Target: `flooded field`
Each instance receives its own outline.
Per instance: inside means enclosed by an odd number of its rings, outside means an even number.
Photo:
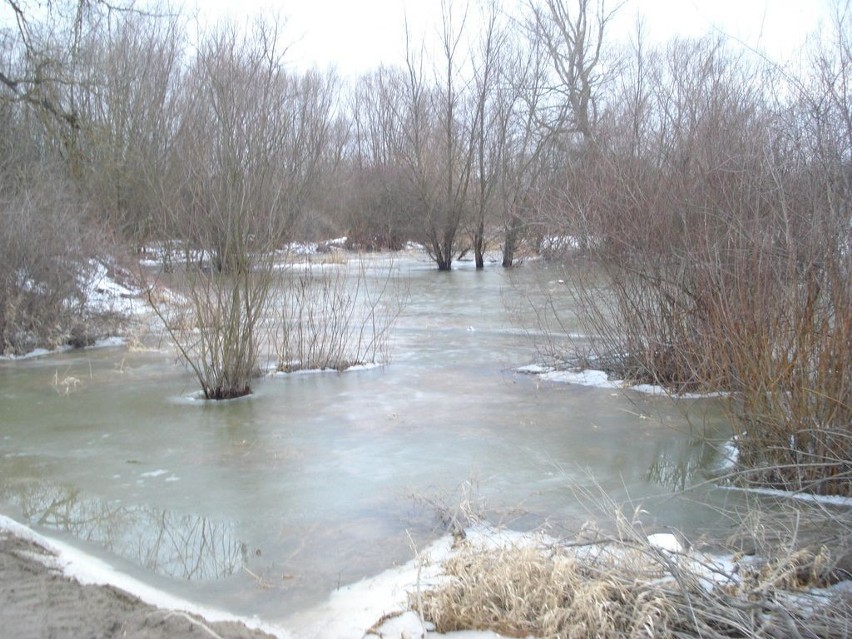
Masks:
[[[275,622],[322,601],[337,588],[409,560],[418,546],[446,533],[441,514],[465,501],[492,523],[522,530],[548,525],[556,535],[569,532],[590,517],[601,517],[581,495],[605,495],[630,509],[642,507],[647,528],[670,525],[695,535],[725,532],[715,508],[733,495],[707,487],[682,492],[721,465],[720,446],[730,433],[712,400],[683,402],[613,390],[547,383],[515,370],[535,361],[536,302],[542,291],[555,292],[570,319],[570,298],[560,291],[559,275],[543,263],[529,263],[509,272],[492,265],[482,273],[466,267],[440,274],[426,261],[410,258],[372,262],[368,276],[383,279],[392,268],[405,283],[409,298],[391,338],[391,361],[383,367],[342,373],[297,374],[264,378],[247,399],[216,403],[194,400],[195,382],[168,349],[134,350],[124,347],[79,351],[0,365],[0,512],[104,559],[139,579],[187,599]]]

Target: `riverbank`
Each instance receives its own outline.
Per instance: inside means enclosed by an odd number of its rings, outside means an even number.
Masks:
[[[108,565],[57,540],[45,538],[13,520],[0,515],[0,635],[24,639],[95,637],[99,638],[170,639],[209,637],[216,639],[359,639],[373,637],[385,639],[445,638],[408,608],[409,594],[421,587],[434,586],[444,561],[453,554],[453,538],[448,535],[421,551],[416,558],[404,565],[338,589],[324,603],[291,616],[285,627],[269,624],[257,619],[247,619],[178,599],[125,575]],[[492,631],[453,632],[453,639],[504,639]]]
[[[26,639],[92,637],[104,638],[125,637],[140,639],[169,639],[185,637],[218,637],[222,639],[272,639],[287,635],[268,632],[259,623],[196,607],[147,591],[142,583],[132,590],[141,591],[145,597],[136,596],[113,584],[131,581],[126,577],[98,575],[98,563],[90,557],[72,559],[53,543],[10,520],[0,517],[0,627],[4,636]],[[162,605],[153,605],[157,598]]]
[[[634,636],[639,628],[679,629],[684,636],[703,636],[702,628],[717,624],[738,629],[732,636],[757,637],[767,628],[783,633],[784,627],[815,631],[807,636],[842,636],[852,612],[852,582],[826,580],[831,553],[824,545],[817,556],[803,550],[766,559],[744,555],[713,555],[684,546],[669,532],[649,535],[624,520],[615,537],[589,527],[572,540],[475,525],[460,536],[446,535],[418,553],[410,562],[338,589],[324,603],[290,616],[280,627],[178,600],[56,540],[44,538],[12,520],[0,516],[0,628],[10,636],[26,639],[44,637],[132,637],[144,639],[211,637],[222,639],[442,639],[501,639],[506,636],[556,637],[579,628],[608,628],[607,636]],[[741,614],[749,606],[761,612],[755,616]]]

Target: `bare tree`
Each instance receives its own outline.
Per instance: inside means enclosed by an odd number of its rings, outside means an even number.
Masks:
[[[534,37],[543,43],[551,63],[555,81],[551,87],[553,95],[549,102],[547,120],[565,134],[577,134],[585,145],[594,140],[595,135],[594,127],[598,116],[598,93],[606,77],[602,66],[606,31],[618,10],[624,5],[624,1],[617,2],[611,9],[604,0],[577,0],[569,3],[562,0],[531,0],[530,5],[532,16],[531,31]]]
[[[46,20],[34,20],[32,7],[10,0],[5,0],[3,5],[11,15],[14,27],[4,30],[3,36],[7,43],[7,58],[0,73],[0,98],[5,102],[15,102],[26,105],[39,113],[45,125],[61,133],[62,150],[69,158],[75,154],[72,144],[80,123],[74,99],[77,80],[75,73],[76,56],[89,23],[86,3],[80,2],[74,9],[74,16],[68,17],[66,6],[57,7],[49,3]]]
[[[533,212],[537,209],[538,192],[546,178],[545,159],[554,136],[553,132],[542,123],[541,115],[548,85],[546,81],[546,58],[541,50],[541,43],[534,39],[530,42],[514,37],[501,46],[500,81],[495,103],[495,113],[492,125],[496,139],[499,163],[496,204],[503,235],[502,267],[511,267],[514,263],[516,251],[525,231],[534,220]]]
[[[500,59],[499,52],[506,44],[506,34],[498,24],[499,14],[497,5],[492,2],[487,9],[480,51],[474,62],[474,78],[472,84],[474,111],[471,134],[475,152],[475,167],[471,229],[471,238],[476,268],[484,269],[484,253],[486,246],[486,228],[488,213],[494,206],[503,149],[504,131],[500,129],[495,106],[498,100]]]
[[[85,150],[87,158],[83,179],[103,217],[120,236],[141,243],[151,238],[155,224],[153,214],[159,203],[157,197],[166,178],[167,160],[178,122],[177,101],[182,74],[184,31],[183,21],[176,15],[145,15],[135,12],[121,12],[107,17],[104,32],[88,44],[82,54],[89,70],[91,91],[79,110],[85,123]]]
[[[440,271],[450,270],[454,259],[468,250],[460,244],[460,234],[470,206],[469,200],[475,151],[473,142],[474,112],[461,73],[464,52],[462,38],[467,17],[466,12],[460,17],[451,2],[445,0],[442,4],[442,18],[440,38],[440,66],[434,67],[435,83],[430,86],[427,81],[423,52],[416,52],[409,38],[407,43],[405,101],[408,134],[404,146],[409,184],[413,194],[412,213],[419,222],[419,237]]]
[[[84,52],[104,30],[104,23],[114,14],[128,14],[134,11],[130,5],[122,2],[109,3],[98,0],[80,0],[64,2],[48,2],[37,9],[27,2],[4,0],[0,5],[0,9],[5,9],[12,25],[0,33],[6,42],[8,57],[0,67],[0,101],[18,103],[34,111],[75,178],[80,176],[84,161],[80,137],[87,123],[81,111],[82,102],[91,96],[94,88],[91,84],[90,68]]]
[[[355,88],[351,106],[353,125],[353,151],[349,162],[356,193],[350,203],[347,225],[350,246],[370,250],[383,247],[398,249],[416,233],[411,211],[414,207],[413,164],[408,164],[405,149],[407,135],[405,98],[408,79],[400,69],[383,67],[360,79]]]
[[[249,393],[260,349],[266,342],[265,321],[276,276],[274,269],[275,252],[287,240],[313,186],[330,129],[335,80],[312,71],[297,77],[286,72],[282,62],[277,23],[258,22],[250,35],[241,37],[234,26],[227,26],[203,40],[182,89],[182,118],[170,169],[171,180],[163,187],[164,235],[179,240],[187,255],[185,316],[173,316],[158,302],[153,287],[148,295],[208,399],[227,399]]]

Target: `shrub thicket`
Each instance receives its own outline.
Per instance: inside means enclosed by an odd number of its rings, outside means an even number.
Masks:
[[[598,280],[574,269],[569,273],[596,341],[595,349],[618,375],[637,381],[662,384],[673,392],[730,390],[731,414],[740,454],[738,462],[744,481],[793,490],[852,495],[852,372],[849,355],[852,350],[852,243],[852,187],[849,104],[838,78],[849,76],[848,32],[841,29],[840,46],[815,58],[816,75],[807,84],[727,49],[721,42],[678,43],[647,55],[623,101],[609,112],[596,145],[573,165],[562,203],[572,213],[565,225],[585,240],[595,264],[606,275],[609,291],[602,296]]]
[[[0,195],[0,354],[21,355],[36,348],[55,347],[67,341],[72,331],[81,320],[85,301],[82,291],[87,268],[85,247],[87,234],[80,210],[80,201],[72,188],[48,173],[29,185],[6,188]]]

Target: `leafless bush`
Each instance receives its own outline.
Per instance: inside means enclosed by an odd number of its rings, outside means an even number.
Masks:
[[[295,266],[298,270],[282,285],[281,320],[275,343],[278,355],[278,371],[290,372],[302,369],[328,369],[341,370],[357,364],[382,362],[387,360],[390,332],[404,304],[405,292],[391,267],[383,278],[373,280],[368,275],[368,263],[361,261],[318,269],[309,263]]]
[[[741,54],[733,55],[720,41],[678,42],[635,61],[636,80],[625,93],[641,97],[609,112],[597,144],[570,173],[562,204],[572,213],[564,231],[590,240],[584,243],[609,283],[604,295],[586,270],[568,271],[599,357],[625,378],[661,384],[673,392],[723,390],[732,391],[731,413],[740,451],[741,479],[783,489],[852,495],[851,378],[848,353],[852,351],[852,297],[848,284],[852,267],[849,241],[851,192],[848,171],[848,105],[832,96],[843,90],[836,81],[847,68],[841,45],[819,58],[817,77],[807,86]],[[790,100],[771,97],[778,84],[785,83]]]
[[[80,202],[73,189],[46,171],[43,180],[34,180],[32,184],[0,196],[0,353],[20,354],[38,347],[55,347],[65,341],[75,323],[79,321],[85,302],[81,288],[86,268],[84,245],[86,233],[80,212]]]
[[[268,268],[259,271],[221,272],[189,268],[184,271],[187,283],[179,288],[179,295],[164,300],[157,296],[157,287],[153,285],[146,287],[148,300],[185,362],[196,376],[205,399],[231,399],[249,394],[251,390],[251,381],[258,373],[258,357],[260,345],[267,342],[265,331],[268,327],[263,321],[268,311],[272,274]]]

